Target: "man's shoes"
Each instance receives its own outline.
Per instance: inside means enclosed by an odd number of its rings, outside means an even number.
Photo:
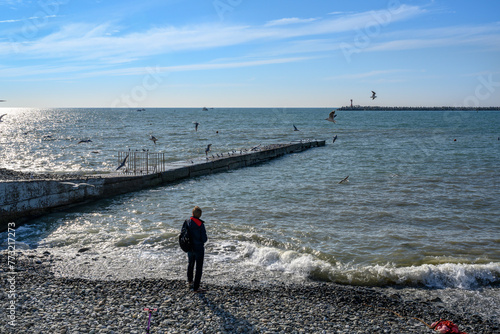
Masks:
[[[187,280],[186,284],[189,288],[193,288],[194,283],[191,281],[192,282],[188,281]]]
[[[194,293],[200,293],[201,294],[206,292],[206,290],[204,289],[199,288],[198,290],[193,290]]]

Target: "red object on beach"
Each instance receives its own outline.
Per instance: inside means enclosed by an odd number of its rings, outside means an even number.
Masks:
[[[431,328],[443,334],[449,334],[447,333],[456,334],[468,334],[465,332],[461,332],[456,324],[455,324],[450,321],[440,319],[439,321],[435,322],[431,325]]]

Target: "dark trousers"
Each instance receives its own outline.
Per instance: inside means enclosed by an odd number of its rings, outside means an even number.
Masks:
[[[188,259],[189,261],[187,271],[187,277],[189,282],[193,282],[193,272],[196,264],[196,272],[194,278],[194,283],[193,288],[195,291],[199,289],[200,284],[202,275],[203,267],[204,253],[204,249],[196,250],[188,253]]]

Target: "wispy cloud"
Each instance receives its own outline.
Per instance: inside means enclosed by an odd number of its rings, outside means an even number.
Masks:
[[[275,26],[282,25],[295,24],[312,22],[317,20],[316,18],[312,18],[304,19],[297,18],[293,17],[295,18],[284,18],[267,22],[265,25],[266,26]]]
[[[353,73],[335,76],[326,78],[326,80],[357,80],[371,78],[377,78],[386,77],[389,75],[400,74],[402,73],[415,72],[415,70],[399,69],[393,69],[389,70],[384,70],[372,71],[360,73]]]
[[[6,78],[15,78],[22,79],[24,76],[29,78],[44,75],[44,80],[51,80],[51,75],[53,79],[58,80],[107,76],[124,76],[143,75],[148,73],[146,67],[128,67],[109,69],[103,66],[98,67],[91,65],[60,66],[54,65],[47,66],[37,65],[35,66],[29,66],[12,68],[6,67],[0,67],[0,76]],[[278,64],[283,64],[297,62],[313,59],[317,57],[289,57],[287,58],[279,58],[265,59],[218,62],[198,63],[184,65],[170,66],[155,66],[154,71],[159,74],[177,72],[230,69]]]
[[[23,2],[23,0],[0,0],[0,5],[8,5],[19,4]]]
[[[386,34],[381,42],[374,44],[364,51],[391,51],[416,49],[435,48],[456,46],[483,47],[500,49],[500,25],[496,24],[486,24],[482,25],[469,25],[413,30],[402,30],[395,32]],[[412,36],[412,38],[407,38],[407,36]]]
[[[26,19],[16,19],[0,20],[0,23],[13,23],[27,21],[31,20],[46,19],[59,17],[61,16],[55,15],[47,15],[45,16],[33,16]]]
[[[284,18],[268,22],[262,25],[228,25],[221,23],[202,24],[178,27],[174,26],[162,26],[129,33],[120,33],[125,30],[114,22],[109,22],[98,25],[83,23],[74,23],[63,26],[57,30],[34,39],[11,38],[0,43],[0,57],[43,60],[47,64],[31,68],[21,67],[14,69],[0,68],[0,75],[13,77],[16,72],[27,75],[46,74],[83,73],[87,76],[110,75],[127,75],[142,74],[145,68],[126,65],[144,58],[196,50],[204,50],[243,45],[260,45],[259,53],[267,59],[211,63],[210,60],[193,64],[161,67],[161,71],[169,72],[219,69],[255,66],[301,61],[313,58],[338,49],[341,41],[348,41],[360,28],[382,16],[388,20],[387,24],[413,19],[426,13],[425,9],[417,6],[402,5],[390,12],[386,10],[374,11],[352,14],[331,13],[332,16],[324,18]],[[403,50],[454,45],[500,45],[500,25],[461,26],[435,29],[423,29],[412,31],[383,31],[363,52]],[[379,72],[363,73],[364,78],[385,73]],[[291,57],[299,53],[313,55],[312,57]],[[252,49],[246,49],[246,54],[258,53]],[[414,36],[410,40],[404,36]]]
[[[251,42],[264,42],[284,40],[290,38],[340,33],[354,30],[372,20],[375,12],[372,11],[358,14],[318,20],[314,19],[284,19],[275,21],[275,24],[259,26],[229,26],[221,24],[211,24],[176,27],[171,26],[154,28],[141,32],[136,32],[123,35],[117,35],[113,24],[109,23],[93,26],[89,24],[72,24],[64,26],[59,30],[35,40],[26,40],[14,38],[14,43],[5,42],[0,44],[0,55],[15,55],[34,58],[49,58],[58,59],[62,57],[75,60],[92,59],[106,62],[114,58],[122,58],[126,61],[140,57],[177,52],[208,49],[229,46],[239,45]],[[403,5],[390,16],[393,21],[405,20],[422,14],[423,12],[419,7]],[[299,22],[303,24],[290,24]]]
[[[19,19],[10,19],[8,20],[0,20],[0,23],[11,23],[20,22],[23,20]]]

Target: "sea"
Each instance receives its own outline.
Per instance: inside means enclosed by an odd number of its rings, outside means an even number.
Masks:
[[[205,148],[211,143],[211,155],[263,145],[313,139],[326,141],[326,145],[249,167],[193,178],[103,200],[41,217],[16,228],[16,248],[48,251],[64,260],[54,262],[54,273],[58,276],[108,280],[142,278],[185,279],[186,255],[178,246],[178,235],[182,224],[196,204],[202,208],[208,236],[202,282],[233,285],[306,284],[316,281],[368,287],[397,292],[411,299],[439,300],[455,310],[500,319],[500,111],[336,111],[336,124],[326,120],[332,108],[187,108],[106,109],[102,108],[1,108],[0,114],[7,114],[0,125],[0,168],[42,173],[114,174],[119,163],[118,153],[130,150],[165,154],[168,162],[185,161],[205,156]],[[0,243],[6,249],[7,234],[2,232]],[[159,140],[155,143],[149,139],[151,134]]]

